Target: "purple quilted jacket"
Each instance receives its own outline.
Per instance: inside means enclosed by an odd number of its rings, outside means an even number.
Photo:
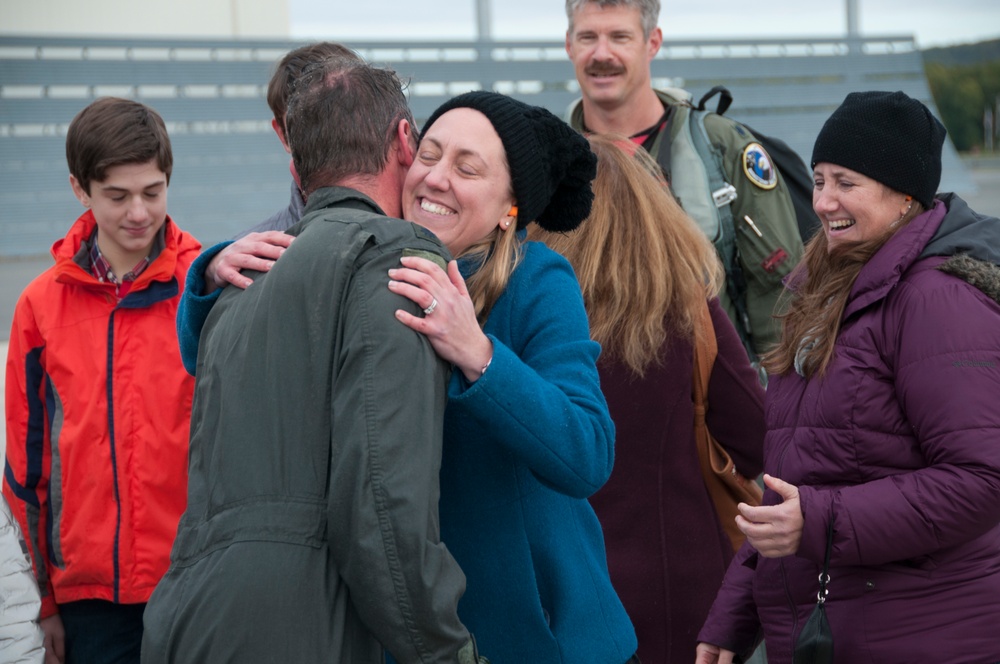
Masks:
[[[837,663],[1000,663],[1000,266],[1000,221],[974,214],[958,197],[946,196],[896,235],[863,268],[851,292],[832,361],[823,379],[806,380],[796,374],[771,377],[766,399],[765,471],[799,487],[804,520],[802,543],[796,555],[767,560],[745,545],[732,564],[698,639],[741,653],[750,648],[762,627],[770,664],[791,663],[794,641],[814,606],[830,520],[834,530],[827,609]],[[781,499],[769,490],[764,501],[773,504]]]

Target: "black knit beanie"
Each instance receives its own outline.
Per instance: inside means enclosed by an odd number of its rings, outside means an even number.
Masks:
[[[535,220],[545,231],[564,232],[574,229],[590,214],[593,197],[591,182],[595,178],[597,160],[585,138],[544,108],[529,105],[502,94],[485,91],[475,91],[460,95],[446,102],[436,109],[424,126],[423,133],[445,112],[458,108],[470,108],[485,114],[500,137],[506,153],[518,210],[517,227],[522,228]]]
[[[931,208],[940,181],[942,168],[941,157],[946,130],[925,105],[901,92],[872,92],[851,92],[825,123],[816,140],[811,161],[813,168],[818,163],[831,163],[859,172],[903,194],[911,195],[926,208]]]

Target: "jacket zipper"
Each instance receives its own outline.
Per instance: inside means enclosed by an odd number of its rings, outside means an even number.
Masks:
[[[119,568],[120,564],[119,548],[120,544],[121,505],[117,464],[116,435],[115,430],[113,385],[114,381],[114,323],[118,307],[112,310],[109,318],[107,340],[106,373],[106,394],[111,466],[113,479],[113,489],[116,511],[115,529],[113,555],[113,575],[114,603],[119,604],[120,580]]]

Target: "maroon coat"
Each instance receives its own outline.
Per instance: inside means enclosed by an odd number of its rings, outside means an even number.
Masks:
[[[601,385],[616,427],[615,463],[610,481],[590,500],[603,526],[611,580],[634,624],[639,641],[638,654],[643,664],[693,663],[697,636],[732,556],[731,543],[723,531],[703,480],[693,437],[694,415],[692,397],[693,350],[689,341],[671,338],[664,344],[662,365],[649,368],[643,378],[637,378],[624,363],[600,361]],[[764,431],[763,392],[737,335],[717,299],[709,303],[719,348],[709,385],[709,408],[707,419],[710,431],[730,452],[739,470],[753,478],[761,472]]]
[[[887,662],[992,664],[1000,660],[1000,306],[1000,220],[972,216],[960,201],[949,199],[950,213],[944,224],[945,203],[915,219],[887,242],[865,265],[852,288],[830,365],[822,378],[805,379],[794,373],[772,378],[767,393],[765,471],[799,487],[804,526],[798,553],[780,558],[764,558],[745,545],[731,566],[700,639],[738,652],[750,646],[758,625],[763,626],[769,664],[790,664],[795,640],[814,605],[829,523],[834,531],[827,610],[838,664],[879,664]],[[929,243],[964,253],[983,249],[994,254],[985,261],[962,257],[926,257]],[[781,498],[768,490],[764,503],[775,504]]]

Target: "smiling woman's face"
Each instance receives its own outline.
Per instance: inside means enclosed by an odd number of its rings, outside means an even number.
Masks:
[[[456,108],[441,115],[423,136],[405,182],[402,201],[404,218],[431,230],[457,258],[470,247],[489,236],[495,227],[505,228],[502,224],[514,202],[511,180],[503,146],[499,136],[484,114],[469,108]]]
[[[828,241],[828,250],[845,243],[856,243],[875,238],[888,232],[892,226],[909,208],[910,203],[905,196],[868,177],[850,169],[829,163],[818,163],[814,169],[813,207],[820,220]]]

